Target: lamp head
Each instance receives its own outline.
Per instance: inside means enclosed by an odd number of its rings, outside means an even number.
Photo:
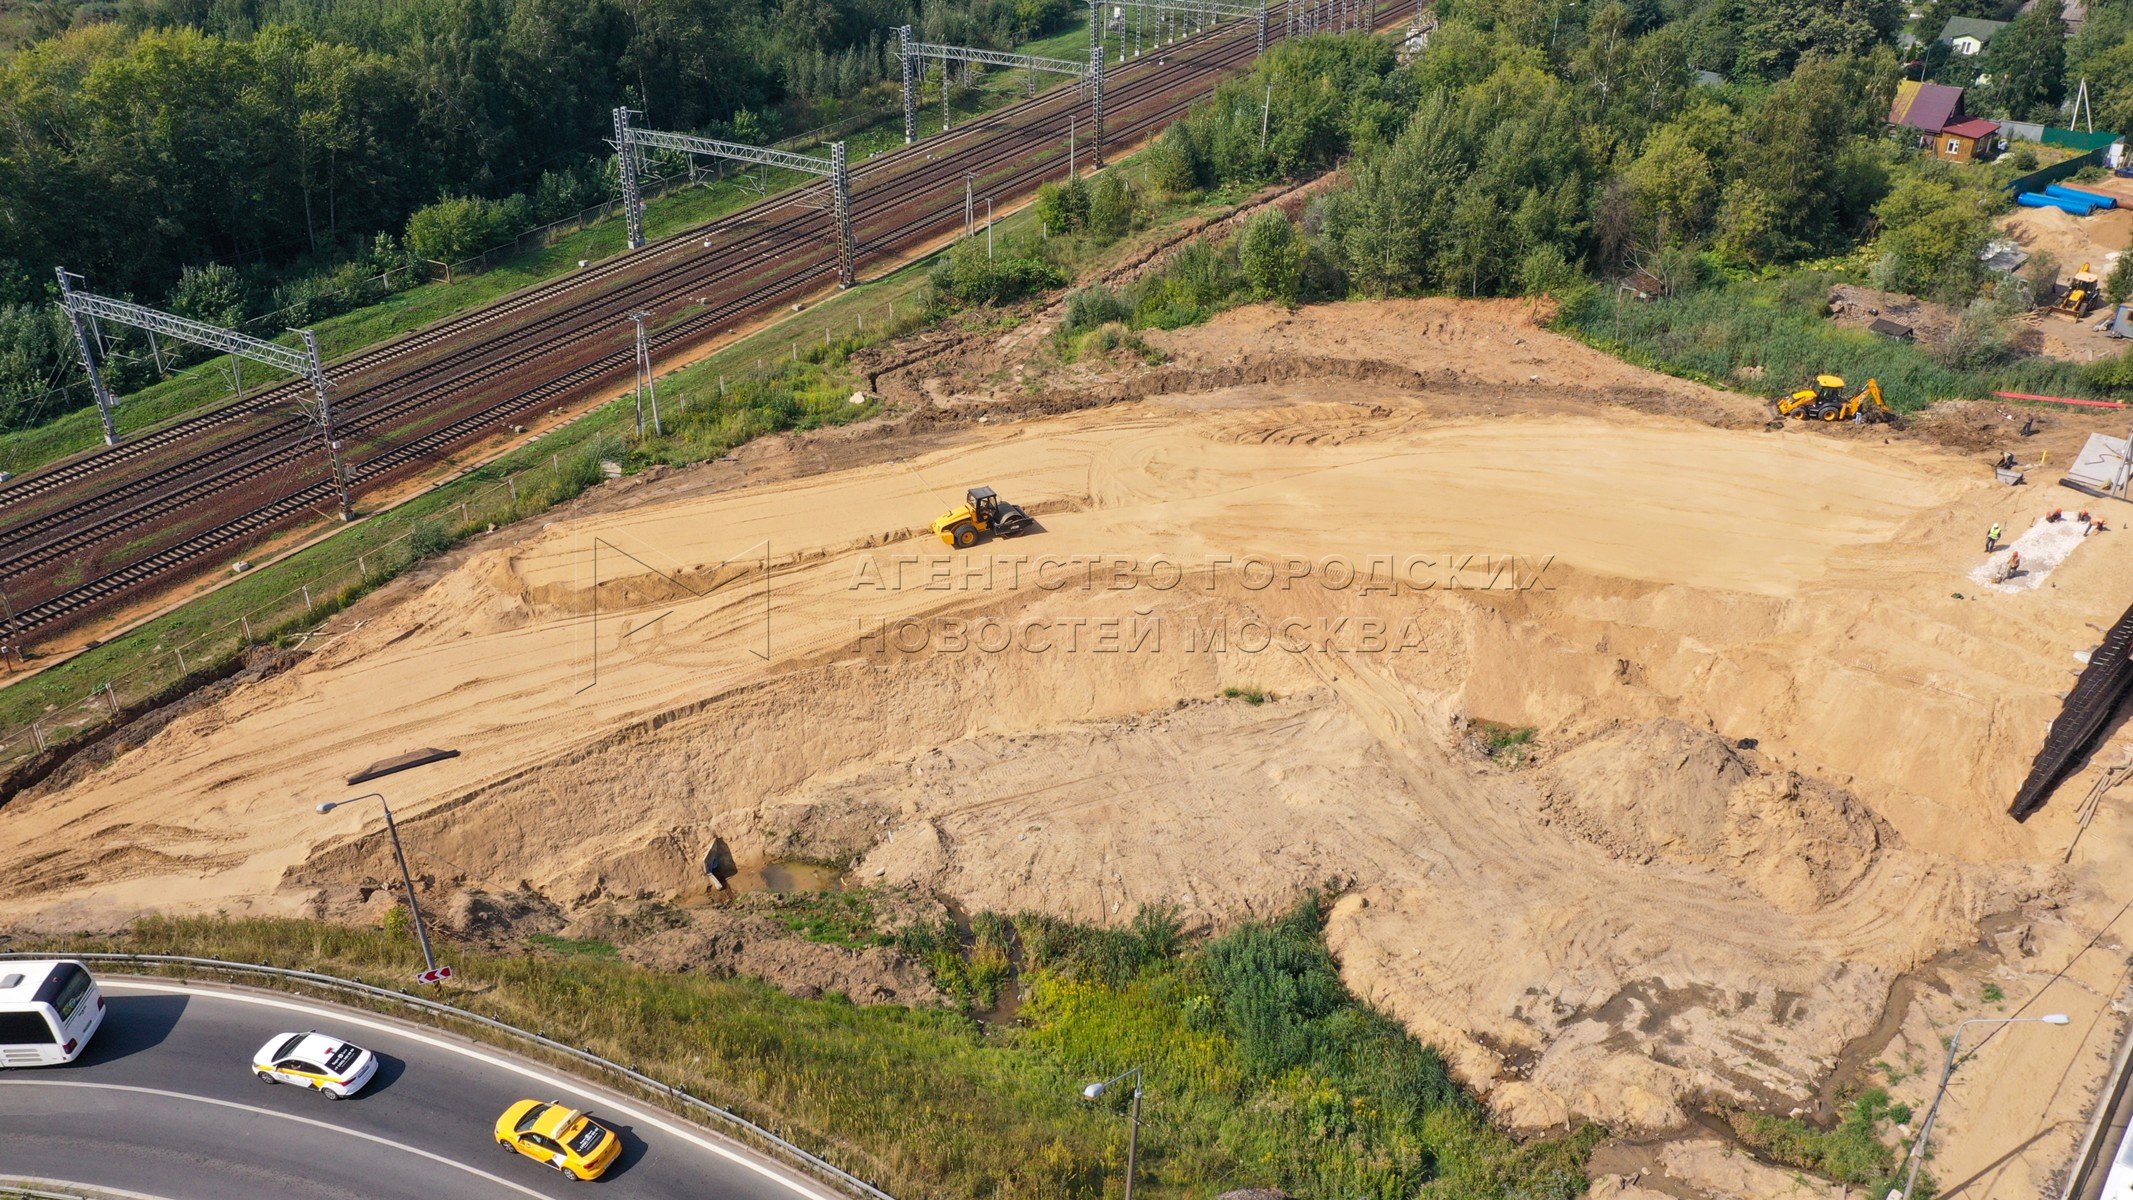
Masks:
[[[1097,1100],[1104,1094],[1107,1084],[1098,1082],[1089,1084],[1085,1088],[1083,1094],[1085,1099],[1092,1100]]]
[[[2041,1022],[2062,1026],[2070,1024],[2070,1018],[2067,1014],[2059,1013],[2046,1015],[2040,1018]]]
[[[317,812],[322,814],[331,812],[337,806],[337,802],[328,801],[319,803],[316,807]]]

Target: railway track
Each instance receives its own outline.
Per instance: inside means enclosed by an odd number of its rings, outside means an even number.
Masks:
[[[352,482],[359,488],[376,486],[496,430],[517,416],[540,411],[629,372],[635,359],[619,334],[621,313],[713,288],[712,301],[652,334],[656,351],[685,347],[789,298],[817,290],[833,260],[826,241],[810,234],[829,223],[802,188],[572,276],[562,277],[336,364],[335,374],[352,379],[404,362],[409,369],[354,388],[340,403],[345,442],[375,436],[379,452],[355,459]],[[904,247],[950,231],[961,214],[960,176],[973,171],[991,194],[1020,197],[1059,168],[1069,117],[1081,106],[1068,88],[973,120],[943,137],[869,160],[854,170],[861,253]],[[236,498],[262,478],[320,457],[303,418],[283,417],[214,447],[210,454],[115,483],[88,502],[30,516],[0,530],[0,578],[15,578],[156,524],[176,492],[197,503]],[[331,503],[331,488],[322,480],[243,510],[73,587],[36,599],[15,613],[15,635],[59,630],[92,614],[111,600]],[[1231,68],[1254,57],[1248,27],[1221,26],[1121,68],[1107,92],[1114,142],[1131,143],[1174,118]],[[131,462],[221,426],[274,416],[276,391],[270,391],[0,491],[0,521],[19,498],[41,495],[109,468],[88,465],[128,449]],[[509,387],[457,413],[439,406],[483,378],[506,383],[539,374],[539,382]],[[541,306],[571,290],[592,287],[574,305],[544,312]],[[713,255],[694,252],[705,241],[731,240]],[[400,437],[426,416],[450,419]],[[492,330],[478,342],[454,344],[484,326]],[[419,364],[408,360],[441,347],[445,352]]]
[[[282,416],[308,390],[302,380],[276,381],[243,400],[133,435],[116,446],[105,447],[0,485],[0,513],[163,449],[195,440],[205,433],[255,416]],[[449,346],[479,327],[538,308],[559,294],[594,282],[618,278],[643,265],[645,254],[677,250],[685,234],[650,247],[601,262],[575,274],[559,276],[501,298],[485,306],[456,313],[422,329],[364,349],[329,364],[328,376],[338,382],[351,379],[438,346]],[[719,222],[691,231],[696,238]]]

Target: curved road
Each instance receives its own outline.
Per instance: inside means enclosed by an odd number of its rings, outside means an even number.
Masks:
[[[81,1059],[66,1067],[0,1071],[0,1177],[41,1178],[183,1200],[489,1200],[585,1195],[736,1200],[841,1200],[840,1195],[668,1114],[498,1050],[377,1016],[281,995],[112,978],[99,980],[109,1005],[106,1020]],[[495,1146],[492,1123],[511,1102],[528,1096],[587,1108],[623,1138],[624,1153],[601,1180],[582,1185]],[[249,1073],[250,1054],[275,1033],[310,1029],[344,1037],[381,1055],[380,1070],[363,1094],[334,1103],[309,1090],[264,1084]]]

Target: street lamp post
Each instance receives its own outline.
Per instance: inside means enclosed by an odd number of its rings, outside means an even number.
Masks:
[[[1909,1153],[1905,1179],[1901,1189],[1892,1189],[1886,1200],[1909,1200],[1936,1120],[1938,1111],[1959,1060],[1959,1046],[1964,1029],[1969,1025],[1983,1024],[2042,1023],[2060,1026],[2068,1025],[2070,1018],[2064,1014],[2051,1014],[2039,1017],[1977,1018],[1960,1022],[1950,1037],[1942,1075],[1937,1089]]]
[[[317,804],[317,811],[322,814],[330,812],[337,807],[369,799],[378,799],[383,811],[398,865],[402,875],[415,930],[425,961],[426,971],[435,971],[437,966],[421,913],[402,845],[390,807],[382,793],[371,793],[344,801],[328,801]]]
[[[1109,1088],[1130,1076],[1133,1080],[1129,1118],[1129,1151],[1124,1183],[1124,1200],[1131,1200],[1133,1189],[1142,1093],[1142,1070],[1136,1067],[1104,1081],[1090,1084],[1083,1091],[1084,1098],[1093,1101],[1102,1097]]]

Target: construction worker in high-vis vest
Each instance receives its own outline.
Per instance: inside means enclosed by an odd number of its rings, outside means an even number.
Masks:
[[[1990,528],[1986,536],[1986,552],[1991,553],[1995,551],[1999,540],[2002,535],[2002,526],[1998,523],[1994,523]]]

